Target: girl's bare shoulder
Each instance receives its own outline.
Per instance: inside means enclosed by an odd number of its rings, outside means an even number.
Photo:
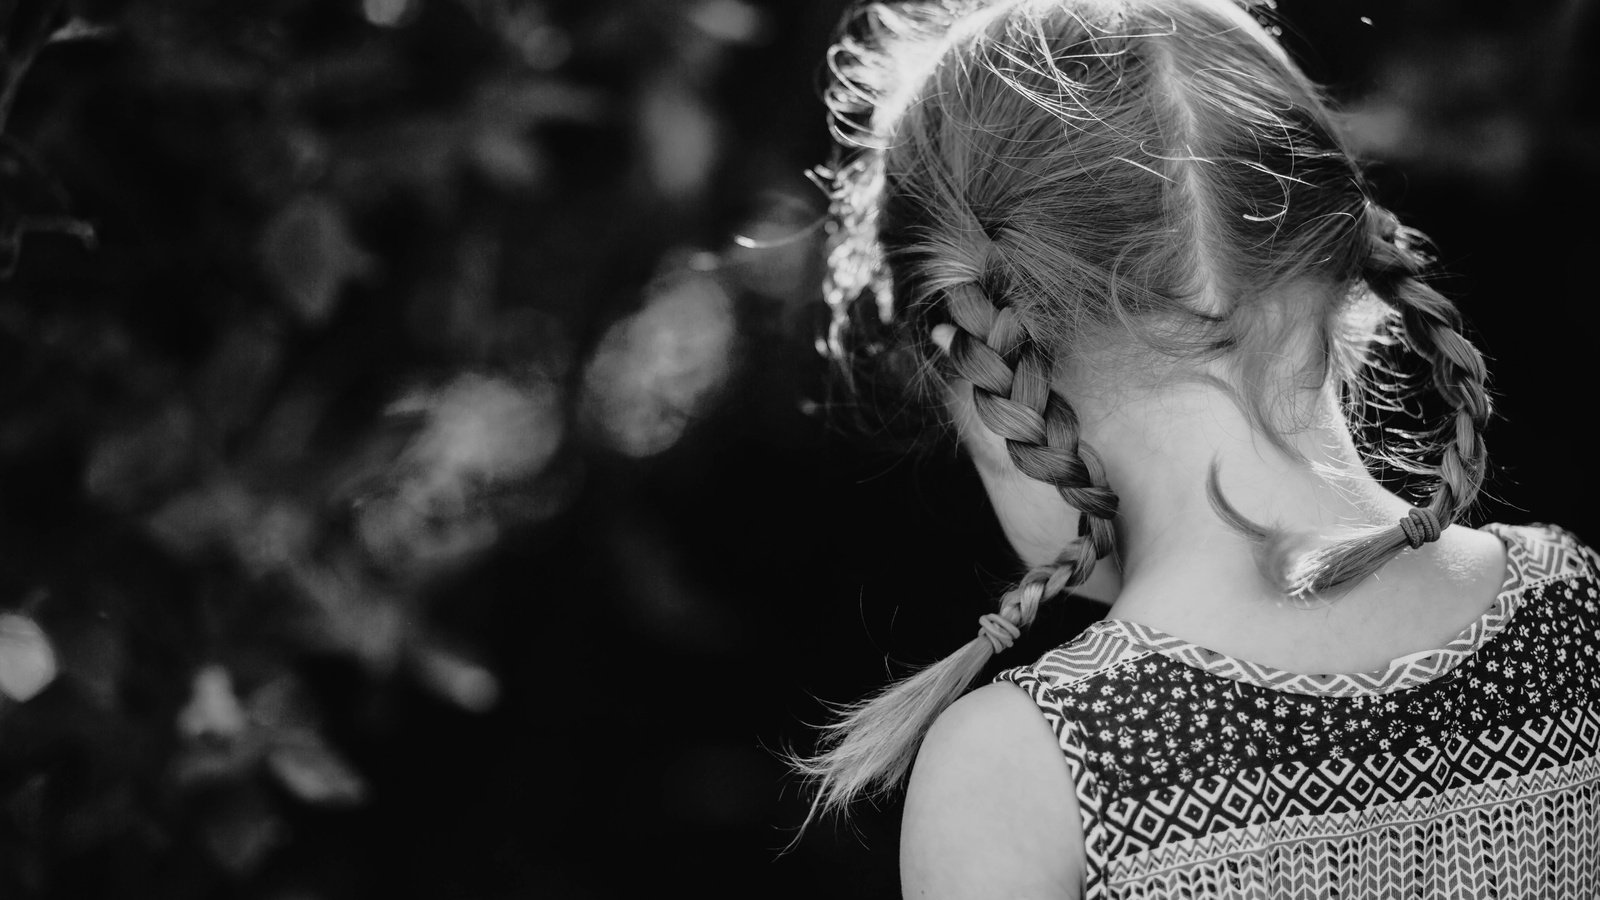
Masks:
[[[1084,868],[1082,825],[1070,772],[1052,732],[1031,699],[1013,684],[992,684],[970,692],[939,716],[921,745],[908,787],[901,836],[902,889],[907,898],[962,898],[996,896],[1067,898],[1080,897]]]

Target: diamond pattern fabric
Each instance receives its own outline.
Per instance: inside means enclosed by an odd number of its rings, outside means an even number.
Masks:
[[[1000,673],[1029,694],[1052,727],[1073,774],[1087,844],[1086,898],[1504,898],[1600,896],[1600,712],[1600,559],[1572,535],[1555,527],[1488,526],[1508,547],[1508,579],[1492,607],[1447,646],[1395,660],[1381,671],[1315,676],[1284,672],[1219,654],[1134,623],[1108,619],[1032,664]]]

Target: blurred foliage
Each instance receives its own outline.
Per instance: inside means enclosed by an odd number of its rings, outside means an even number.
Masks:
[[[0,273],[8,277],[0,303],[0,470],[5,488],[0,628],[0,896],[318,895],[321,861],[305,837],[373,799],[374,778],[351,754],[405,736],[395,704],[437,703],[471,716],[495,711],[504,693],[492,632],[439,614],[439,604],[509,540],[526,543],[570,511],[597,459],[651,457],[669,450],[706,411],[739,364],[733,297],[748,294],[737,262],[699,249],[729,136],[713,95],[727,55],[768,39],[769,15],[738,0],[621,0],[599,3],[492,0],[283,0],[242,6],[199,0],[0,2]],[[804,278],[764,287],[768,310],[804,294]],[[803,237],[765,258],[801,260],[812,247]],[[346,892],[378,883],[346,872]]]
[[[0,0],[0,897],[601,897],[649,887],[730,896],[894,895],[893,804],[779,855],[804,806],[773,750],[806,741],[823,699],[847,700],[960,642],[1014,567],[971,473],[949,454],[869,455],[800,409],[855,402],[827,392],[812,342],[826,313],[817,299],[821,202],[802,174],[827,154],[816,72],[843,0],[264,0]],[[1387,8],[1376,30],[1354,2],[1280,3],[1290,38],[1315,48],[1313,72],[1348,96],[1361,145],[1404,164],[1410,180],[1392,202],[1441,241],[1482,288],[1579,292],[1595,229],[1539,229],[1552,200],[1592,212],[1597,159],[1593,94],[1581,64],[1594,40],[1593,4],[1537,5],[1508,28],[1504,9],[1417,0]],[[1508,378],[1508,415],[1549,421],[1567,399],[1534,389],[1584,359],[1515,305],[1465,297]],[[1549,516],[1581,530],[1592,491],[1551,491],[1582,459],[1577,438],[1525,429],[1494,445],[1503,467],[1521,470]],[[1079,629],[1094,611],[1065,606],[1016,653],[1036,652]],[[1511,355],[1537,337],[1544,363],[1518,388]]]

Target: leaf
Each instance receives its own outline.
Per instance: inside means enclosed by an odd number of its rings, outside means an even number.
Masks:
[[[284,354],[283,335],[268,322],[249,320],[234,325],[219,341],[195,380],[199,411],[227,437],[255,422],[282,368]]]
[[[561,397],[552,384],[540,381],[524,384],[467,373],[435,392],[410,394],[397,401],[391,409],[398,414],[425,412],[427,425],[415,438],[405,454],[429,482],[497,481],[529,477],[544,469],[561,445],[566,427]]]
[[[85,40],[109,39],[115,36],[117,30],[114,26],[93,22],[81,17],[75,17],[56,29],[48,39],[50,43],[56,43]]]
[[[468,494],[467,486],[461,482],[432,479],[405,481],[394,494],[366,499],[358,506],[356,524],[360,544],[370,560],[393,576],[424,576],[458,569],[492,547],[499,538],[502,530],[487,507]]]
[[[716,114],[696,92],[680,78],[668,77],[651,84],[644,94],[636,114],[646,153],[647,168],[656,189],[668,200],[685,200],[702,195],[708,187],[718,157],[720,124]]]
[[[29,617],[15,613],[0,614],[0,693],[19,702],[25,702],[38,694],[54,680],[58,671],[55,652],[43,629]]]
[[[737,335],[729,296],[715,279],[692,274],[665,285],[640,312],[614,323],[601,339],[584,371],[583,398],[586,415],[603,440],[619,451],[638,458],[658,454],[674,444],[692,421],[702,416],[724,386],[730,374]]]
[[[761,10],[741,0],[703,0],[688,9],[686,15],[689,21],[712,38],[729,44],[753,44],[763,39],[767,33],[767,23]]]
[[[242,734],[247,724],[244,711],[234,691],[230,674],[223,666],[212,664],[203,667],[194,675],[189,703],[179,712],[177,723],[179,732],[190,739],[216,737],[230,739]]]
[[[374,267],[372,258],[356,244],[348,229],[342,210],[328,198],[316,195],[305,195],[287,204],[267,225],[260,240],[260,256],[268,278],[276,288],[281,300],[307,324],[320,326],[330,318],[347,283],[370,273]]]
[[[287,841],[289,834],[286,824],[273,813],[262,789],[258,787],[241,788],[225,795],[201,815],[200,837],[203,845],[214,860],[234,875],[247,875],[257,869],[275,849]]]
[[[485,130],[471,143],[469,155],[479,171],[500,187],[513,187],[535,183],[541,175],[543,163],[534,145],[521,135],[507,130]]]
[[[251,721],[267,730],[278,731],[312,727],[315,717],[298,679],[291,675],[280,675],[264,683],[252,692],[248,701],[248,714]]]
[[[362,7],[365,18],[372,24],[384,27],[398,27],[411,21],[419,11],[420,3],[415,0],[363,0]]]
[[[196,432],[193,414],[188,405],[174,401],[131,427],[106,434],[99,439],[90,454],[84,473],[84,486],[89,495],[118,509],[130,509],[164,496],[171,487],[186,478],[194,459]]]
[[[270,498],[257,503],[253,514],[240,522],[240,528],[231,536],[234,555],[251,575],[260,577],[282,569],[301,559],[310,555],[316,524],[310,512],[297,502],[284,498]]]
[[[17,267],[22,236],[34,233],[58,233],[76,236],[87,246],[94,246],[95,235],[92,226],[69,215],[69,202],[65,191],[58,181],[44,170],[21,143],[6,135],[0,135],[0,279],[9,277]],[[4,118],[3,96],[0,96],[0,125]]]
[[[230,479],[220,479],[209,484],[174,497],[146,519],[146,527],[155,540],[178,557],[194,558],[228,544],[234,536],[245,532],[249,520],[256,515],[258,502],[240,485]]]
[[[443,698],[471,712],[481,713],[489,711],[498,702],[500,690],[498,679],[487,668],[452,651],[436,646],[422,646],[415,649],[410,659],[413,670],[421,683]]]
[[[308,560],[297,561],[286,568],[286,572],[313,614],[303,626],[305,639],[309,646],[351,655],[362,662],[371,672],[385,676],[399,663],[400,652],[410,626],[410,620],[396,600],[390,597],[369,579],[355,560],[338,558],[326,563]]]
[[[284,733],[277,744],[269,751],[267,762],[269,769],[292,794],[309,804],[320,806],[349,806],[363,803],[367,794],[367,784],[354,769],[328,746],[320,734],[309,729],[294,729]]]

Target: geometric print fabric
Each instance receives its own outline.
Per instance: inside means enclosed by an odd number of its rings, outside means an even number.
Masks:
[[[1140,852],[1163,845],[1283,819],[1353,813],[1376,806],[1443,795],[1453,790],[1591,762],[1600,756],[1600,716],[1591,710],[1573,710],[1530,722],[1520,729],[1501,727],[1428,750],[1414,748],[1399,754],[1381,753],[1358,760],[1340,759],[1313,765],[1301,761],[1256,768],[1119,799],[1105,807],[1104,814],[1117,837],[1111,849],[1115,855]]]
[[[1002,680],[1035,682],[1040,705],[1055,706],[1084,732],[1082,752],[1108,791],[1125,795],[1260,765],[1303,760],[1354,758],[1401,751],[1512,727],[1556,711],[1588,707],[1597,697],[1600,608],[1581,570],[1563,565],[1567,578],[1546,580],[1543,568],[1521,568],[1521,543],[1510,545],[1511,570],[1535,574],[1533,590],[1517,587],[1500,592],[1494,606],[1437,655],[1449,664],[1420,679],[1412,659],[1399,660],[1389,671],[1363,675],[1370,687],[1356,690],[1353,676],[1308,678],[1286,688],[1284,679],[1267,672],[1259,679],[1242,665],[1199,648],[1176,648],[1171,637],[1147,644],[1134,632],[1107,621],[1031,666],[1002,673]]]
[[[1428,798],[1373,806],[1364,810],[1278,820],[1116,858],[1108,877],[1118,898],[1218,897],[1283,898],[1368,897],[1381,898],[1584,898],[1600,896],[1600,856],[1595,852],[1600,831],[1600,763],[1592,758],[1570,766],[1452,790]]]
[[[1385,670],[1355,675],[1313,676],[1279,672],[1230,658],[1129,623],[1105,621],[1032,664],[1000,673],[1031,696],[1055,732],[1071,771],[1084,820],[1088,897],[1444,897],[1596,896],[1596,793],[1600,762],[1600,590],[1593,552],[1558,528],[1489,526],[1508,546],[1508,578],[1494,606],[1445,648],[1397,660]]]

